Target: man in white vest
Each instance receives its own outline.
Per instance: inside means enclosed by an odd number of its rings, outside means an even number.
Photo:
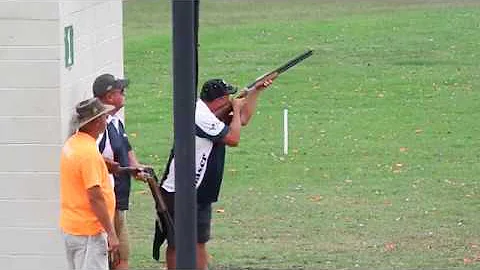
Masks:
[[[237,89],[221,79],[212,79],[205,82],[200,93],[200,98],[196,103],[195,119],[196,129],[196,159],[195,184],[197,191],[197,269],[204,270],[208,268],[208,256],[206,245],[210,238],[210,232],[212,209],[212,204],[218,200],[223,176],[226,146],[235,147],[239,145],[241,127],[247,125],[256,109],[257,99],[261,91],[272,83],[272,79],[268,77],[256,84],[252,90],[244,97],[231,99],[230,95],[236,93]],[[171,215],[174,216],[174,196],[175,188],[174,159],[172,150],[162,182],[162,191]],[[169,242],[166,251],[167,269],[175,269],[175,244]]]

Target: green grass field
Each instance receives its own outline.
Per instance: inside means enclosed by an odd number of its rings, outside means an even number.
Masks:
[[[309,48],[315,49],[315,55],[279,78],[260,98],[257,112],[251,124],[243,130],[240,147],[229,150],[221,198],[214,207],[213,238],[209,244],[212,268],[279,269],[474,269],[480,268],[480,233],[478,208],[480,199],[479,133],[480,67],[480,0],[344,0],[334,1],[312,0],[201,0],[199,83],[213,77],[221,77],[240,86]],[[127,76],[132,80],[126,106],[127,128],[138,155],[143,163],[152,164],[161,174],[173,141],[172,119],[171,10],[170,1],[130,0],[124,3],[125,67]],[[136,183],[133,192],[129,221],[132,249],[132,264],[135,269],[160,268],[164,265],[151,260],[152,227],[154,216],[152,201],[146,186]],[[284,107],[289,108],[290,150],[288,157],[283,155],[282,116]]]

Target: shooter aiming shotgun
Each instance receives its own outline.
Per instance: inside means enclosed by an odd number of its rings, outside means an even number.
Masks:
[[[286,63],[278,68],[259,77],[256,80],[245,87],[236,98],[243,98],[247,96],[251,91],[255,89],[255,85],[262,81],[269,80],[274,80],[280,75],[296,65],[301,62],[313,55],[314,50],[309,50],[290,60]],[[229,123],[231,119],[230,114],[232,110],[231,102],[225,106],[217,110],[215,114],[218,118],[224,122]]]

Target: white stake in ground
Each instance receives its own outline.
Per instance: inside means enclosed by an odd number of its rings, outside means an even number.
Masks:
[[[284,155],[288,155],[288,109],[286,108],[285,107],[283,116],[284,128],[284,150],[283,148]]]

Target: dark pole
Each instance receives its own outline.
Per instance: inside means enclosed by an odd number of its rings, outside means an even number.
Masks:
[[[175,199],[175,232],[176,254],[176,269],[196,269],[196,190],[194,185],[195,171],[195,129],[194,116],[195,112],[196,74],[196,44],[194,26],[195,12],[195,0],[172,0],[173,22],[173,79],[174,139],[175,171],[175,184],[176,188]]]
[[[199,10],[200,0],[194,0],[195,7],[194,14],[194,29],[195,49],[195,76],[195,89],[198,89],[198,77],[199,67],[198,54],[199,42],[198,38],[199,26]],[[195,91],[195,98],[197,98],[196,93]]]

